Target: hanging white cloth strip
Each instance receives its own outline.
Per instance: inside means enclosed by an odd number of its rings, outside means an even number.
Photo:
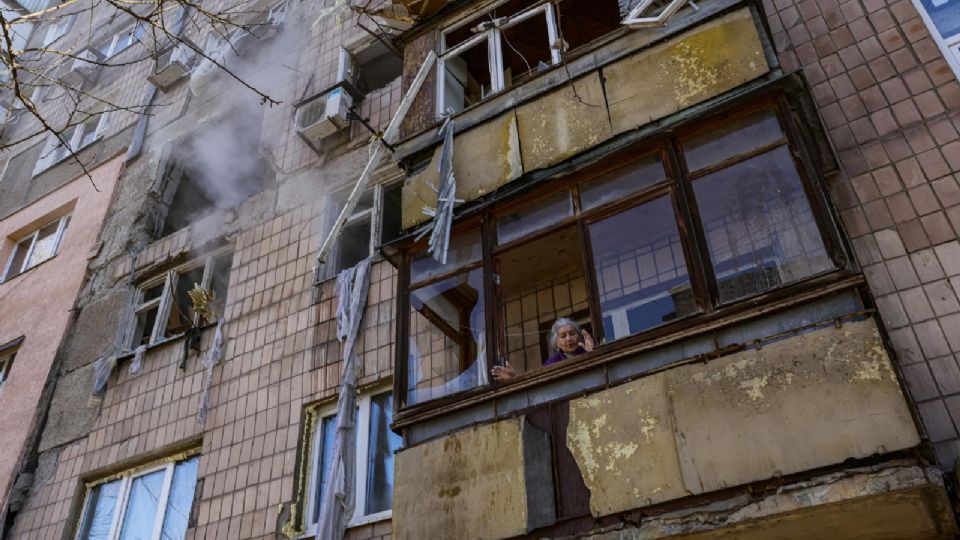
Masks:
[[[343,375],[338,398],[336,422],[336,433],[333,445],[329,480],[322,495],[317,539],[322,540],[341,540],[355,509],[355,421],[357,369],[358,363],[354,350],[365,308],[369,283],[370,259],[365,259],[352,268],[342,271],[338,276],[336,285],[339,305],[337,311],[337,338],[343,345]]]
[[[141,345],[135,349],[133,359],[129,367],[129,373],[132,375],[136,375],[140,372],[145,354],[146,349],[146,345]]]
[[[217,323],[213,344],[203,360],[201,365],[205,368],[204,381],[197,418],[197,423],[203,425],[205,422],[209,405],[209,396],[214,366],[219,363],[222,356],[223,342],[224,342],[223,331],[224,319],[222,316]]]

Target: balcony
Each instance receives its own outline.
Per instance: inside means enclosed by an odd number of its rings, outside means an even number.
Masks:
[[[46,8],[49,4],[51,0],[3,0],[3,4],[9,8],[18,11],[23,14],[32,13]]]

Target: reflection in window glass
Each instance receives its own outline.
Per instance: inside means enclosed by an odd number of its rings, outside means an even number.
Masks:
[[[116,508],[122,480],[115,480],[93,487],[89,494],[85,511],[85,517],[78,536],[79,540],[108,540]]]
[[[402,438],[391,430],[389,426],[392,421],[392,413],[393,405],[392,392],[371,397],[370,408],[370,420],[368,445],[366,501],[364,514],[368,515],[392,509],[392,497],[394,481],[394,454],[400,447]]]
[[[480,234],[477,229],[468,233],[457,236],[451,234],[447,257],[447,264],[442,265],[438,262],[426,251],[415,254],[411,263],[411,283],[416,283],[452,271],[457,268],[481,260],[481,245]]]
[[[120,540],[138,540],[152,538],[160,498],[165,474],[165,470],[159,470],[134,478],[131,484],[120,536]]]
[[[827,253],[794,163],[788,149],[781,147],[693,181],[693,186],[719,288],[720,301],[725,302],[748,296],[831,269],[833,265]]]
[[[546,359],[545,353],[553,354],[547,344],[549,328],[558,317],[574,317],[574,314],[588,309],[587,287],[583,271],[582,243],[579,227],[569,227],[505,251],[495,259],[503,310],[502,317],[505,333],[499,340],[501,356],[506,358],[518,374],[539,368]]]
[[[482,269],[475,269],[410,292],[410,338],[408,368],[408,403],[412,404],[469,389],[488,382],[485,355],[485,329]]]
[[[670,197],[663,196],[589,225],[589,231],[606,341],[622,338],[695,312],[695,303],[691,290],[681,242]]]
[[[943,39],[949,39],[956,36],[960,36],[960,0],[921,0],[921,3],[933,22]]]
[[[314,494],[313,517],[313,523],[318,522],[320,513],[322,497],[329,477],[330,467],[332,466],[333,452],[336,430],[336,416],[331,416],[323,418],[319,422],[319,429],[316,440],[320,444],[319,451],[321,466],[319,472],[319,477],[318,488]]]
[[[657,183],[666,178],[661,159],[658,154],[604,173],[580,184],[580,195],[581,205],[584,210],[590,209],[606,203],[613,202],[640,191]]]
[[[30,237],[29,239],[23,241],[15,246],[9,265],[9,269],[6,274],[5,279],[10,279],[20,274],[24,269],[24,264],[34,237]]]
[[[741,154],[747,153],[782,139],[784,135],[774,111],[767,110],[748,117],[731,125],[693,138],[683,144],[688,170],[693,172]]]
[[[519,209],[511,213],[502,216],[497,219],[497,236],[499,244],[504,244],[545,228],[566,218],[573,214],[572,202],[568,191],[564,190],[541,198],[535,203]]]
[[[199,457],[195,457],[179,463],[175,466],[161,532],[160,540],[179,540],[185,538],[195,491]]]

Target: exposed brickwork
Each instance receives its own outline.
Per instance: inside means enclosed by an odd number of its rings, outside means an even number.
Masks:
[[[821,117],[840,158],[843,174],[830,184],[834,200],[869,283],[903,369],[910,390],[944,467],[951,468],[960,450],[960,371],[955,354],[960,351],[960,245],[957,241],[960,224],[960,86],[910,0],[802,0],[768,0],[764,3],[784,70],[802,70],[812,87]]]

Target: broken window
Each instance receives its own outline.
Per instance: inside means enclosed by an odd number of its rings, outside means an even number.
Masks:
[[[392,421],[393,401],[392,392],[375,394],[360,394],[357,401],[355,424],[355,494],[356,498],[354,514],[348,526],[389,519],[391,514],[394,479],[394,455],[403,440],[388,427]],[[321,499],[331,471],[336,430],[336,404],[329,409],[318,411],[309,450],[311,476],[306,492],[308,496],[304,505],[306,535],[315,534],[321,513]]]
[[[109,480],[91,483],[87,487],[84,506],[76,538],[80,540],[122,540],[129,539],[170,540],[181,540],[185,538],[194,501],[198,470],[199,456],[195,455],[179,461],[172,460],[144,469],[136,469]]]
[[[61,133],[59,138],[53,134],[49,134],[33,171],[34,176],[59,163],[71,155],[71,151],[75,153],[88,146],[100,138],[105,132],[109,124],[109,112],[97,114],[90,114],[83,121],[68,128]]]
[[[598,347],[710,311],[726,310],[728,305],[837,269],[845,260],[829,220],[818,215],[816,189],[802,177],[807,169],[794,157],[778,110],[771,107],[736,119],[612,157],[567,179],[557,179],[541,190],[492,206],[479,217],[480,226],[452,234],[448,265],[439,265],[416,244],[407,248],[404,291],[409,305],[402,356],[408,363],[397,367],[407,406],[488,383],[482,365],[509,362],[517,374],[537,370],[554,352],[548,343],[551,326],[560,316],[571,319],[590,331]],[[485,342],[489,324],[494,333],[489,354]],[[485,249],[479,238],[489,238]],[[485,303],[487,286],[493,289]]]
[[[333,258],[332,277],[344,269],[352,267],[361,261],[377,253],[379,246],[396,238],[400,233],[401,206],[401,182],[390,185],[377,185],[361,197],[338,238]],[[341,208],[345,202],[345,197],[338,203]]]
[[[232,261],[232,251],[219,251],[212,255],[188,263],[166,273],[162,276],[148,281],[137,290],[137,301],[130,330],[129,349],[135,349],[142,345],[149,345],[180,336],[190,329],[213,323],[217,318],[223,316]],[[196,303],[194,296],[201,298],[202,302]],[[199,296],[198,289],[205,292]]]
[[[155,226],[155,238],[162,238],[214,214],[218,211],[234,207],[263,190],[271,173],[268,165],[260,151],[260,120],[237,116],[237,119],[226,119],[197,133],[188,140],[172,146],[168,153],[159,185],[155,190],[160,199],[160,214]]]
[[[559,63],[565,51],[577,48],[613,31],[620,27],[619,6],[615,0],[592,2],[584,0],[566,0],[556,3],[535,3],[528,0],[508,0],[499,3],[483,14],[452,26],[441,34],[438,89],[437,94],[437,113],[439,118],[450,112],[458,112],[499,92],[521,84]]]
[[[4,282],[13,278],[45,261],[50,259],[56,255],[62,243],[63,237],[71,218],[69,214],[52,221],[21,238],[17,242],[8,258],[3,277]]]
[[[349,82],[357,94],[364,95],[388,85],[402,75],[403,65],[402,57],[378,39],[372,39],[357,45],[340,48],[339,69],[340,79]]]

